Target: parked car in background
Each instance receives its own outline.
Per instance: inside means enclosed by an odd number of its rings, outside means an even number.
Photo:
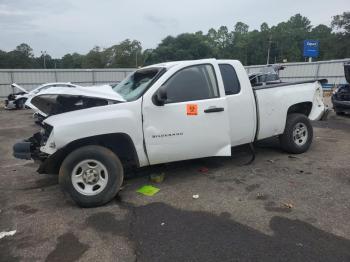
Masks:
[[[342,115],[346,113],[350,113],[350,66],[350,62],[348,62],[344,64],[344,69],[345,77],[348,83],[348,84],[341,85],[337,87],[334,91],[332,95],[332,98],[333,108],[337,115]]]
[[[53,83],[47,83],[39,86],[30,91],[27,90],[19,85],[15,83],[11,84],[12,92],[7,98],[5,101],[5,108],[8,109],[21,109],[25,108],[26,104],[27,101],[40,92],[49,88],[54,87],[70,87],[70,88],[79,86],[68,82],[57,82]],[[16,88],[20,92],[15,92]]]
[[[24,104],[27,99],[29,92],[20,86],[15,83],[13,83],[12,85],[11,83],[12,93],[8,95],[7,99],[5,101],[5,109],[20,109],[24,108]]]

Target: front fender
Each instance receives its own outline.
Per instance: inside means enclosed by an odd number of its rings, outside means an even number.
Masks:
[[[128,135],[131,139],[135,147],[139,160],[141,166],[147,164],[147,159],[144,151],[143,144],[142,119],[141,114],[141,99],[135,101],[97,107],[90,108],[61,114],[52,116],[44,120],[44,123],[51,125],[53,129],[45,145],[40,148],[41,151],[50,155],[55,153],[58,150],[75,141],[85,138],[114,133],[123,133]]]

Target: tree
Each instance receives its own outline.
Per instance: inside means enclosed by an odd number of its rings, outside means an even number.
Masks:
[[[249,29],[249,26],[246,24],[242,22],[237,22],[234,27],[234,32],[238,34],[247,34]]]
[[[67,54],[62,57],[61,62],[61,67],[64,68],[82,68],[83,56],[77,53],[72,53],[74,54]]]
[[[123,67],[127,68],[134,67],[142,65],[143,60],[142,55],[142,47],[140,41],[127,39],[120,43],[109,48],[104,51],[104,56],[108,67]]]
[[[242,22],[237,22],[231,30],[227,25],[209,29],[207,33],[200,31],[193,33],[184,33],[177,36],[167,36],[153,49],[142,50],[140,41],[127,39],[108,48],[95,47],[85,55],[74,53],[65,55],[59,59],[54,59],[49,55],[45,55],[46,68],[87,68],[136,67],[166,61],[209,58],[213,57],[221,59],[239,59],[244,65],[261,64],[266,64],[267,50],[270,50],[270,62],[281,63],[285,58],[289,61],[304,61],[303,52],[303,40],[308,39],[320,40],[320,49],[319,60],[336,59],[350,57],[350,11],[334,16],[330,27],[322,24],[313,26],[308,18],[298,14],[271,27],[266,23],[262,23],[259,30],[249,31],[249,26]],[[43,68],[43,56],[34,57],[33,50],[28,44],[22,43],[10,52],[0,51],[0,68]]]
[[[199,32],[196,33],[192,34],[189,33],[181,34],[176,37],[169,36],[162,40],[162,41],[157,48],[153,50],[151,54],[145,62],[147,64],[169,61],[197,59],[215,57],[215,51],[209,41],[208,37]]]
[[[350,57],[350,12],[344,12],[343,14],[334,16],[331,25],[333,29],[335,29],[339,30],[339,31],[335,33],[335,50],[333,55],[337,58],[341,58]]]
[[[18,45],[14,51],[21,53],[22,55],[29,58],[33,58],[34,57],[33,53],[33,49],[27,44],[25,43],[21,43],[23,44]]]
[[[346,34],[350,34],[350,12],[343,12],[343,14],[334,16],[332,21],[331,24],[333,29],[337,29],[341,30]]]
[[[14,48],[16,49],[7,53],[7,63],[9,68],[33,68],[34,57],[32,48],[28,45],[24,43],[23,43]]]
[[[105,64],[101,50],[101,48],[97,46],[95,46],[87,55],[86,54],[82,60],[82,67],[85,68],[104,68],[105,66]]]

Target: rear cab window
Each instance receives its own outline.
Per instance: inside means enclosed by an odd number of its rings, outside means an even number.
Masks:
[[[219,66],[223,81],[225,91],[225,95],[232,95],[240,93],[241,88],[239,80],[235,70],[233,66],[229,64],[219,64]]]

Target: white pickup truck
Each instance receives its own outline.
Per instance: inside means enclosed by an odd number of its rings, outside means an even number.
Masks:
[[[308,150],[312,142],[313,130],[309,120],[319,120],[325,111],[321,84],[317,81],[311,82],[283,83],[252,88],[247,74],[240,61],[206,59],[204,60],[170,62],[145,67],[138,70],[109,90],[97,91],[82,91],[78,88],[50,88],[32,99],[31,103],[47,116],[42,125],[42,131],[32,137],[14,145],[14,156],[18,158],[39,160],[42,162],[38,172],[43,173],[58,173],[60,184],[80,206],[88,207],[102,205],[114,198],[123,182],[125,167],[139,167],[183,160],[214,156],[231,156],[231,147],[252,142],[274,136],[279,136],[282,148],[289,153],[302,153]]]

